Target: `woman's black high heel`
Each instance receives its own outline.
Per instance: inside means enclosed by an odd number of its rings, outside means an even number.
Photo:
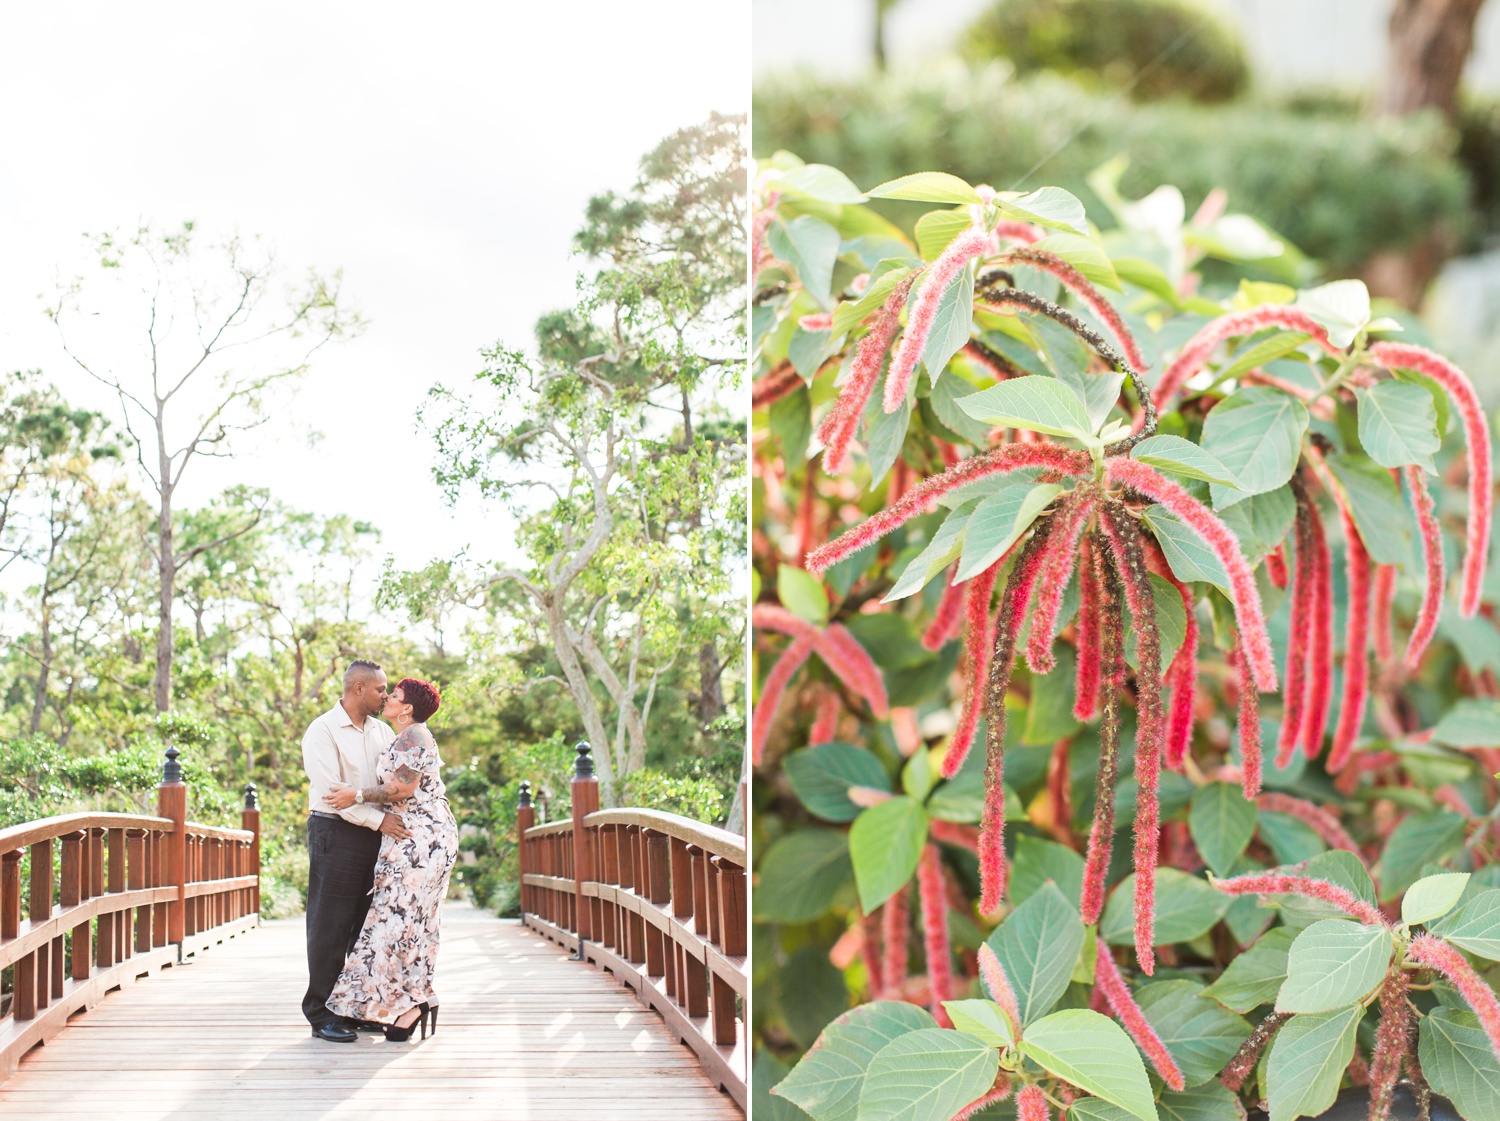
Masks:
[[[384,1030],[385,1037],[388,1042],[404,1042],[410,1039],[413,1032],[420,1023],[422,1030],[422,1039],[426,1038],[426,1022],[429,1011],[428,1002],[422,1002],[416,1006],[420,1011],[418,1018],[410,1024],[404,1027],[399,1027],[395,1025],[385,1025]]]
[[[431,1018],[431,1032],[435,1037],[437,1026],[439,1005],[433,1002],[429,1007]],[[423,1034],[422,1038],[426,1039],[426,1028],[424,1021]]]

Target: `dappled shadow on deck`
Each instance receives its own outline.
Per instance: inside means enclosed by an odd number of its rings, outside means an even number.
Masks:
[[[445,1121],[619,1119],[623,1121],[742,1121],[743,1114],[701,1072],[696,1059],[631,992],[521,925],[460,904],[446,904],[436,984],[442,1002],[439,1034],[401,1046],[362,1032],[355,1044],[330,1044],[311,1038],[298,1006],[305,984],[302,919],[275,921],[157,976],[124,986],[23,1060],[17,1073],[0,1087],[0,1116],[9,1121],[76,1121],[117,1117],[129,1121],[309,1121],[326,1118],[417,1117]]]

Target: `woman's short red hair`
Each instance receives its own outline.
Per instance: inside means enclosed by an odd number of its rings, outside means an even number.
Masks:
[[[440,707],[441,700],[437,688],[429,682],[411,678],[403,678],[396,687],[401,690],[404,702],[412,706],[414,722],[425,723]]]

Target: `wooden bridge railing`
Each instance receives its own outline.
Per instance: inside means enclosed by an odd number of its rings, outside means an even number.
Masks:
[[[518,817],[523,918],[527,925],[618,977],[662,1017],[697,1054],[705,1071],[746,1110],[747,1057],[742,1010],[748,997],[748,930],[745,839],[737,834],[672,814],[642,809],[601,810],[589,745],[580,743],[572,786],[572,820],[535,826],[529,786],[523,782]]]
[[[25,1052],[59,1032],[72,1014],[93,1007],[109,990],[201,951],[257,922],[259,907],[259,816],[253,783],[247,787],[241,830],[218,828],[186,822],[186,793],[176,748],[169,748],[158,793],[158,816],[105,813],[77,813],[28,822],[0,830],[0,970],[9,971],[8,1001],[0,1007],[0,1082],[13,1073]]]

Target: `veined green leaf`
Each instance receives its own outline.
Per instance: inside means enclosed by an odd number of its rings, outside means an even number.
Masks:
[[[997,194],[995,200],[1002,212],[1011,217],[1056,229],[1069,230],[1087,237],[1089,230],[1083,204],[1072,194],[1058,187],[1048,186],[1023,194],[1004,192]]]
[[[1328,455],[1326,461],[1332,474],[1346,496],[1351,513],[1369,554],[1378,564],[1394,564],[1410,570],[1412,563],[1411,518],[1388,471],[1367,457],[1348,453]]]
[[[1153,505],[1146,508],[1142,516],[1161,548],[1174,575],[1183,582],[1203,581],[1214,584],[1229,593],[1230,580],[1221,560],[1196,531],[1163,506]]]
[[[1353,1004],[1337,1011],[1294,1016],[1276,1035],[1266,1066],[1266,1082],[1271,1113],[1278,1121],[1292,1121],[1301,1116],[1317,1117],[1333,1104],[1342,1078],[1353,1056],[1357,1028],[1364,1010],[1359,1004]]]
[[[1131,449],[1131,457],[1168,472],[1186,477],[1223,485],[1239,489],[1234,474],[1209,451],[1181,437],[1169,435],[1157,435],[1140,442]]]
[[[832,308],[831,287],[834,267],[841,240],[838,231],[826,222],[811,215],[803,215],[784,222],[773,223],[767,233],[767,243],[776,257],[792,266],[806,291],[824,308]]]
[[[1392,953],[1391,935],[1382,927],[1367,925],[1348,919],[1325,919],[1312,924],[1297,937],[1289,952],[1287,977],[1277,997],[1277,1011],[1299,1013],[1329,1012],[1365,998],[1381,982],[1389,966]]]
[[[1239,787],[1221,782],[1215,782],[1200,787],[1194,794],[1189,813],[1189,829],[1196,845],[1211,869],[1219,876],[1228,876],[1235,862],[1254,836],[1257,820],[1257,808],[1254,802],[1247,800]]]
[[[1402,920],[1409,926],[1428,924],[1446,915],[1456,907],[1470,879],[1469,873],[1443,873],[1424,877],[1409,887],[1402,901]]]
[[[1113,265],[1102,247],[1088,237],[1066,232],[1059,232],[1047,236],[1033,244],[1031,248],[1051,253],[1073,266],[1089,281],[1117,290],[1121,289],[1119,278]]]
[[[855,820],[848,835],[849,849],[862,908],[867,915],[910,881],[916,870],[927,835],[929,820],[926,811],[918,801],[902,794],[863,811]]]
[[[825,913],[833,903],[834,895],[848,879],[851,870],[847,837],[838,831],[819,828],[798,830],[777,839],[766,852],[756,869],[758,889],[753,900],[753,915],[759,921],[786,923],[810,922]]]
[[[984,1094],[991,1087],[1000,1064],[998,1050],[958,1030],[925,1029],[903,1035],[891,1041],[871,1060],[859,1098],[858,1121],[949,1121],[955,1113]]]
[[[1134,993],[1138,1006],[1178,1065],[1188,1088],[1212,1080],[1234,1055],[1251,1031],[1250,1024],[1203,995],[1205,988],[1193,980],[1155,981]]]
[[[922,359],[932,382],[936,384],[950,359],[970,341],[972,330],[974,290],[976,263],[970,260],[943,292],[939,300],[932,327],[923,347]]]
[[[787,1077],[775,1086],[773,1093],[795,1104],[818,1121],[855,1121],[866,1073],[874,1057],[896,1038],[919,1030],[936,1028],[936,1021],[925,1010],[906,1002],[878,1001],[859,1006],[832,1021]]]
[[[1422,1071],[1434,1091],[1449,1098],[1463,1117],[1473,1119],[1500,1117],[1500,1064],[1486,1034],[1474,1013],[1439,1007],[1421,1018],[1418,1057]]]
[[[1299,400],[1275,388],[1248,385],[1215,406],[1205,419],[1200,444],[1237,478],[1238,490],[1212,483],[1211,492],[1215,508],[1228,506],[1247,496],[1273,490],[1288,483],[1300,458],[1301,441],[1309,422],[1308,410]]]
[[[975,189],[961,178],[942,172],[920,172],[886,182],[866,192],[868,197],[957,204],[978,203],[982,201]]]
[[[826,165],[808,164],[790,170],[779,176],[776,182],[821,201],[838,204],[862,204],[866,198],[842,171]]]
[[[967,999],[943,1002],[955,1028],[998,1048],[1015,1048],[1015,1038],[1008,1019],[996,1002],[986,999]]]
[[[1224,914],[1232,900],[1203,880],[1175,868],[1162,868],[1157,872],[1155,897],[1156,909],[1155,936],[1158,946],[1189,941],[1209,930]],[[1134,900],[1135,878],[1133,874],[1124,879],[1113,889],[1100,924],[1100,933],[1111,945],[1130,944],[1134,935]]]
[[[778,597],[783,605],[794,614],[817,627],[826,625],[828,618],[828,602],[826,593],[820,580],[803,569],[784,564],[779,567],[777,575]]]
[[[1239,377],[1250,370],[1282,358],[1294,352],[1312,336],[1305,333],[1293,331],[1278,331],[1269,337],[1238,354],[1229,364],[1216,372],[1211,386]]]
[[[875,755],[863,747],[846,743],[830,742],[792,752],[785,757],[783,767],[797,797],[812,814],[827,821],[842,822],[854,820],[861,808],[849,799],[848,792],[853,786],[888,790],[889,780],[884,766]]]
[[[986,940],[1002,965],[1015,993],[1023,1025],[1032,1023],[1047,1013],[1066,990],[1073,967],[1084,942],[1085,929],[1077,911],[1064,897],[1055,884],[1046,884],[1017,907]]]
[[[1432,456],[1442,444],[1436,425],[1436,414],[1430,394],[1420,386],[1393,380],[1380,382],[1371,388],[1355,388],[1360,443],[1371,458],[1384,467],[1395,468],[1411,464],[1420,466],[1430,473],[1435,471]]]
[[[1316,288],[1299,292],[1295,305],[1300,308],[1328,331],[1330,343],[1340,348],[1347,348],[1370,322],[1371,316],[1369,291],[1362,280],[1349,279],[1330,282]]]
[[[907,597],[919,591],[959,556],[963,548],[967,528],[971,518],[971,510],[961,509],[953,512],[946,518],[924,550],[909,562],[891,590],[881,602],[890,602]]]
[[[1267,932],[1248,949],[1234,957],[1221,975],[1203,993],[1237,1013],[1246,1013],[1262,1004],[1274,1001],[1286,977],[1289,950],[1298,932],[1288,927],[1277,927]]]
[[[956,210],[937,210],[929,212],[917,221],[914,231],[919,252],[926,261],[934,261],[952,241],[972,225],[973,221],[966,209]]]
[[[955,582],[962,582],[983,571],[1000,558],[1031,525],[1042,510],[1064,489],[1057,484],[1031,484],[1005,488],[979,502],[970,516],[963,542],[959,566],[954,578]]]
[[[1023,1054],[1055,1076],[1124,1109],[1143,1121],[1159,1121],[1152,1092],[1141,1056],[1122,1028],[1109,1018],[1087,1009],[1070,1009],[1051,1014],[1026,1028],[1019,1048]]]
[[[960,407],[976,419],[990,424],[1030,430],[1058,436],[1067,436],[1086,441],[1094,434],[1083,402],[1073,390],[1056,378],[1033,375],[1007,380],[960,400]]]
[[[1476,893],[1456,912],[1446,917],[1430,928],[1432,932],[1466,951],[1494,961],[1500,961],[1500,890],[1489,888]]]
[[[897,286],[914,270],[909,266],[901,266],[889,269],[873,278],[864,294],[857,300],[841,302],[833,312],[831,330],[835,337],[846,334],[883,305]]]

